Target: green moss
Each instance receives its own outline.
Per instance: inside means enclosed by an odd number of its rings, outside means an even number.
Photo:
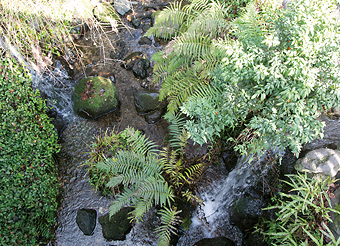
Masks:
[[[54,128],[45,112],[46,108],[45,102],[41,99],[38,90],[34,91],[31,86],[31,79],[21,66],[8,57],[2,57],[0,64],[0,160],[0,228],[0,245],[36,245],[40,243],[45,244],[54,237],[53,230],[56,222],[55,217],[57,206],[56,197],[58,193],[57,170],[52,155],[58,151],[57,138]]]
[[[73,97],[74,104],[73,108],[76,113],[84,118],[93,119],[97,118],[102,115],[113,111],[117,109],[118,105],[118,99],[116,89],[110,80],[99,76],[97,77],[91,77],[85,78],[79,81],[74,90]]]

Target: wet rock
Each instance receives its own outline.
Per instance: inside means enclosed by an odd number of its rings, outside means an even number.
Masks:
[[[235,246],[235,243],[231,240],[227,238],[223,237],[217,237],[215,238],[205,238],[195,243],[194,246]]]
[[[94,7],[93,12],[94,15],[100,22],[107,23],[111,24],[113,26],[118,24],[117,20],[118,21],[120,19],[117,13],[111,4],[107,2],[103,2],[105,3],[99,3]]]
[[[128,55],[123,59],[124,63],[121,66],[126,69],[129,70],[131,70],[135,64],[137,60],[143,56],[142,52],[134,52]]]
[[[139,90],[134,93],[134,100],[136,109],[138,113],[143,114],[156,110],[160,110],[165,108],[166,106],[165,102],[160,102],[159,99],[159,93],[150,91],[149,90],[141,89],[143,90]]]
[[[144,24],[142,27],[143,32],[147,32],[150,28],[151,27],[150,24]]]
[[[321,116],[319,120],[325,123],[324,132],[324,137],[321,139],[316,139],[312,141],[304,146],[302,151],[305,153],[309,151],[321,148],[328,148],[335,149],[340,147],[340,130],[339,132],[340,126],[340,120],[334,120],[324,115],[322,116]]]
[[[47,109],[46,113],[52,120],[52,122],[50,122],[54,125],[54,129],[55,131],[58,135],[58,137],[60,137],[65,127],[66,123],[62,115],[58,113],[57,109],[53,107],[51,107]]]
[[[110,58],[117,60],[122,60],[125,55],[126,55],[126,46],[125,42],[121,41],[117,42],[116,45],[115,50],[111,51],[110,54]]]
[[[320,174],[323,176],[328,176],[335,177],[338,172],[340,165],[340,151],[324,148],[314,150],[306,154],[306,156],[298,160],[294,166],[296,170],[302,172],[306,172],[316,174]]]
[[[75,87],[72,99],[74,104],[73,107],[75,113],[84,118],[89,119],[95,119],[101,116],[114,111],[118,108],[119,103],[116,89],[112,82],[108,79],[99,76],[97,77],[90,77],[81,79]]]
[[[240,229],[250,229],[258,222],[258,218],[262,215],[262,209],[264,206],[263,202],[261,200],[249,197],[243,197],[233,202],[232,206],[232,210],[231,221],[237,225]]]
[[[144,116],[147,123],[150,124],[154,124],[158,122],[161,118],[164,113],[163,111],[159,110],[158,111],[154,111],[150,113],[149,113]]]
[[[332,211],[330,213],[331,218],[333,222],[329,222],[329,227],[331,230],[336,240],[340,237],[340,215]],[[334,193],[334,198],[331,199],[331,202],[332,208],[340,212],[340,189],[337,189]]]
[[[122,208],[121,210],[110,218],[108,214],[99,218],[98,220],[102,227],[102,231],[104,238],[108,240],[108,241],[115,240],[124,240],[126,236],[130,231],[132,228],[128,218],[128,213],[133,210],[130,208]]]
[[[130,10],[132,6],[131,2],[128,0],[115,0],[114,5],[115,10],[121,15],[125,15],[129,10],[130,12]]]
[[[146,121],[150,124],[154,124],[157,123],[165,112],[166,104],[164,101],[162,102],[159,101],[159,93],[150,91],[149,90],[141,89],[143,90],[139,90],[134,93],[134,100],[136,109],[138,113],[144,116]]]
[[[143,79],[147,77],[147,70],[150,66],[150,61],[146,59],[142,58],[138,58],[133,66],[132,71],[135,77],[139,79]]]
[[[85,235],[89,236],[93,235],[94,230],[96,225],[97,212],[95,210],[91,209],[80,209],[77,211],[76,222],[79,228],[84,234]]]
[[[150,38],[146,37],[142,37],[138,42],[138,44],[143,45],[151,45],[152,44],[152,40]]]
[[[134,18],[134,20],[133,18],[131,22],[132,24],[135,28],[139,28],[141,24],[141,20],[136,18]]]

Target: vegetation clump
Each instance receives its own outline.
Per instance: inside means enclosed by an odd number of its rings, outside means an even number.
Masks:
[[[266,208],[267,210],[272,209],[276,210],[274,219],[266,221],[260,226],[258,226],[258,231],[262,233],[271,245],[338,245],[340,244],[340,238],[336,239],[329,228],[329,223],[332,221],[329,214],[332,210],[338,217],[340,213],[338,210],[331,208],[331,204],[329,196],[329,187],[334,181],[329,178],[324,180],[308,178],[306,173],[299,173],[295,175],[287,175],[290,181],[283,181],[290,191],[288,192],[281,192],[271,200],[273,205]]]
[[[55,218],[57,207],[57,201],[56,197],[58,193],[57,174],[57,167],[52,155],[58,151],[57,138],[56,132],[47,115],[45,102],[40,98],[39,91],[32,89],[30,76],[24,68],[14,60],[3,54],[0,63],[0,151],[0,190],[0,228],[0,245],[36,245],[40,243],[46,243],[54,237],[53,230],[56,224]]]

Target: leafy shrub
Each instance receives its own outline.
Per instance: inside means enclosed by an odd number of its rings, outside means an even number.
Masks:
[[[315,245],[319,246],[326,245],[340,245],[340,237],[337,241],[328,227],[328,223],[332,221],[329,214],[332,211],[340,215],[340,212],[331,208],[331,203],[327,193],[328,185],[332,183],[330,179],[322,180],[308,178],[306,173],[304,174],[299,173],[296,175],[287,175],[290,182],[282,181],[292,189],[287,193],[280,192],[278,196],[273,199],[277,203],[273,206],[268,207],[265,209],[276,209],[276,220],[264,221],[261,233],[265,235],[271,245],[292,245],[296,246],[305,245]]]
[[[198,93],[185,102],[181,110],[193,119],[187,122],[186,127],[194,140],[201,144],[218,136],[226,130],[231,130],[235,127],[242,126],[244,130],[237,139],[229,139],[237,143],[236,150],[240,150],[244,155],[247,151],[258,152],[276,145],[282,149],[289,146],[293,153],[298,155],[303,144],[323,135],[323,123],[316,120],[321,111],[340,104],[339,55],[339,41],[340,35],[338,23],[333,12],[335,8],[336,1],[317,1],[302,0],[290,2],[285,9],[263,4],[261,12],[258,5],[251,3],[247,5],[246,12],[232,23],[233,28],[232,39],[220,41],[218,45],[225,48],[225,57],[213,74],[213,78],[209,86],[200,88]]]
[[[15,61],[7,57],[2,57],[0,63],[0,179],[0,201],[0,245],[35,245],[53,238],[53,229],[55,225],[55,215],[57,207],[56,195],[58,194],[57,169],[51,154],[58,152],[57,138],[54,128],[45,112],[46,108],[45,102],[40,97],[38,91],[34,91],[31,86],[31,80],[27,72]]]

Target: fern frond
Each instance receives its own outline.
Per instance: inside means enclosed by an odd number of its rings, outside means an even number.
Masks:
[[[196,195],[193,194],[192,191],[188,190],[184,191],[186,192],[181,192],[181,195],[188,200],[186,201],[189,202],[190,202],[194,204],[203,204],[203,200]]]
[[[157,234],[158,238],[158,246],[168,246],[170,242],[171,236],[171,234],[177,235],[177,230],[176,225],[177,225],[182,222],[181,221],[180,217],[177,215],[182,212],[180,211],[173,210],[170,208],[165,207],[157,213],[161,216],[161,221],[162,225],[156,229]]]
[[[190,184],[202,175],[204,167],[204,165],[203,163],[199,163],[185,169],[186,181],[189,185]]]
[[[128,144],[129,144],[133,151],[142,155],[154,154],[158,152],[156,144],[148,139],[148,138],[139,131],[132,128],[128,127],[122,132],[122,136],[126,138]]]
[[[189,9],[181,6],[183,6],[182,2],[176,2],[167,7],[163,10],[155,17],[155,21],[154,26],[149,29],[144,36],[149,36],[153,35],[157,37],[162,38],[169,39],[179,34],[181,28],[183,24],[187,19],[190,13]]]
[[[144,179],[148,176],[143,172],[141,172],[137,173],[136,170],[129,170],[123,174],[117,175],[119,176],[112,177],[106,185],[108,187],[114,187],[122,183],[125,185],[134,184],[140,184],[141,181],[146,180]]]
[[[184,131],[183,133],[184,127],[184,125],[186,121],[182,114],[178,114],[168,113],[163,117],[170,123],[169,127],[170,140],[169,140],[171,149],[172,148],[179,149],[179,151],[181,151],[185,148],[188,138],[186,138],[187,134],[186,135]]]
[[[194,60],[201,59],[203,55],[204,56],[211,53],[211,47],[212,41],[210,37],[196,32],[191,32],[193,33],[187,33],[177,38],[172,46],[173,46],[173,52],[174,52],[180,56],[184,56],[188,58],[189,59],[188,66],[192,64],[190,63]]]
[[[154,201],[154,205],[158,206],[156,205],[164,206],[168,203],[170,206],[170,201],[173,200],[173,196],[172,191],[170,186],[168,186],[168,183],[163,180],[156,180],[156,179],[152,177],[147,177],[141,184],[135,195],[141,197],[145,200],[147,201],[149,200]]]
[[[110,214],[109,212],[110,217],[117,213],[123,207],[128,206],[132,203],[136,202],[137,201],[135,195],[135,193],[137,189],[137,187],[134,187],[134,189],[125,189],[123,193],[117,195],[115,199],[110,207]]]
[[[157,177],[158,179],[162,179],[161,172],[163,167],[159,164],[158,160],[151,156],[146,156],[132,152],[120,150],[114,158],[106,160],[97,164],[97,168],[104,171],[109,172],[115,175],[120,174],[126,175],[128,173],[132,174],[131,169],[136,173],[142,173],[149,176]]]
[[[250,46],[254,45],[259,46],[263,45],[262,42],[265,38],[265,37],[270,31],[268,24],[262,19],[261,15],[258,11],[255,2],[251,3],[248,3],[243,14],[238,18],[234,20],[232,24],[235,28],[235,33],[239,41],[243,42],[245,45]]]
[[[143,221],[142,218],[146,212],[148,212],[152,206],[152,201],[150,200],[139,200],[134,206],[133,204],[134,209],[129,213],[130,215],[129,220],[130,218],[131,222],[135,221],[138,223],[140,222],[138,221]]]

